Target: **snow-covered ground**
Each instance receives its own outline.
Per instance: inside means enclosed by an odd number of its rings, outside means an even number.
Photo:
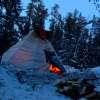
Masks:
[[[32,86],[24,84],[21,84],[17,79],[15,75],[10,72],[6,69],[4,68],[0,65],[0,100],[70,100],[70,98],[57,93],[55,88],[53,84],[40,84],[34,86],[36,87],[32,88]],[[97,67],[92,69],[91,68],[90,73],[94,73],[95,76],[99,78],[100,76],[100,67]],[[95,90],[100,92],[100,78],[99,80],[95,81],[97,80],[94,80],[93,84],[97,85],[96,86]],[[73,68],[70,69],[68,66],[67,70],[68,68],[70,73],[75,72],[75,69]]]
[[[54,86],[49,84],[47,84],[37,85],[33,90],[32,87],[24,84],[19,83],[19,82],[13,74],[9,72],[5,69],[0,66],[0,100],[69,100],[68,98],[63,96],[63,95],[58,94],[55,90]]]

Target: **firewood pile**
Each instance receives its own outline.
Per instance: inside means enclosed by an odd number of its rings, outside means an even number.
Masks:
[[[100,93],[98,93],[95,91],[94,90],[95,86],[88,83],[87,80],[83,79],[85,80],[73,79],[75,80],[60,80],[56,83],[55,88],[56,86],[56,90],[57,92],[66,96],[68,96],[73,100],[80,100],[78,99],[84,97],[88,100],[100,100]]]

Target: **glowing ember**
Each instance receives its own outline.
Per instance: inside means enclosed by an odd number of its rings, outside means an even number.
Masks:
[[[57,74],[61,74],[61,70],[57,67],[51,64],[50,65],[49,69],[50,71],[51,72]]]

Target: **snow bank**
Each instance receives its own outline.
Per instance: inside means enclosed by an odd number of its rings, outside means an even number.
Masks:
[[[100,93],[100,66],[95,67],[97,68],[93,68],[90,70],[91,74],[93,74],[94,77],[98,79],[96,79],[91,81],[91,83],[95,85],[96,89],[95,87],[95,91],[96,91]]]
[[[37,84],[28,85],[19,83],[19,82],[14,74],[13,74],[6,69],[2,67],[4,66],[2,65],[0,65],[0,100],[11,100],[9,99],[14,100],[71,100],[67,97],[64,97],[64,96],[57,93],[55,87],[54,88],[53,84],[43,84],[35,85]],[[100,67],[98,67],[90,69],[90,73],[94,74],[95,76],[99,78],[100,76]],[[94,85],[95,83],[96,88],[94,89],[98,92],[100,92],[100,84],[97,83],[100,83],[100,79],[98,80],[93,80],[96,82],[91,81],[93,82]],[[75,72],[78,70],[76,70],[72,68],[71,67],[70,72],[74,72],[75,70]],[[66,68],[69,69],[69,68],[70,67]]]
[[[62,95],[56,93],[54,86],[49,84],[44,84],[35,86],[33,90],[32,87],[24,84],[19,83],[15,76],[12,73],[8,72],[4,67],[3,69],[1,65],[0,67],[0,100],[69,100],[66,96],[66,98]]]

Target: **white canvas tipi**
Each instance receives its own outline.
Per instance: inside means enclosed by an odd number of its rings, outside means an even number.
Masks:
[[[3,54],[1,61],[2,65],[3,64],[11,65],[7,67],[9,68],[8,69],[12,71],[25,71],[30,73],[37,72],[41,73],[41,72],[43,73],[48,72],[48,63],[46,62],[46,58],[44,50],[46,50],[54,52],[54,50],[51,44],[48,40],[43,40],[37,37],[33,36],[33,34],[31,31],[29,34],[16,44],[9,49],[8,51]],[[12,65],[14,65],[14,66],[10,66]]]

